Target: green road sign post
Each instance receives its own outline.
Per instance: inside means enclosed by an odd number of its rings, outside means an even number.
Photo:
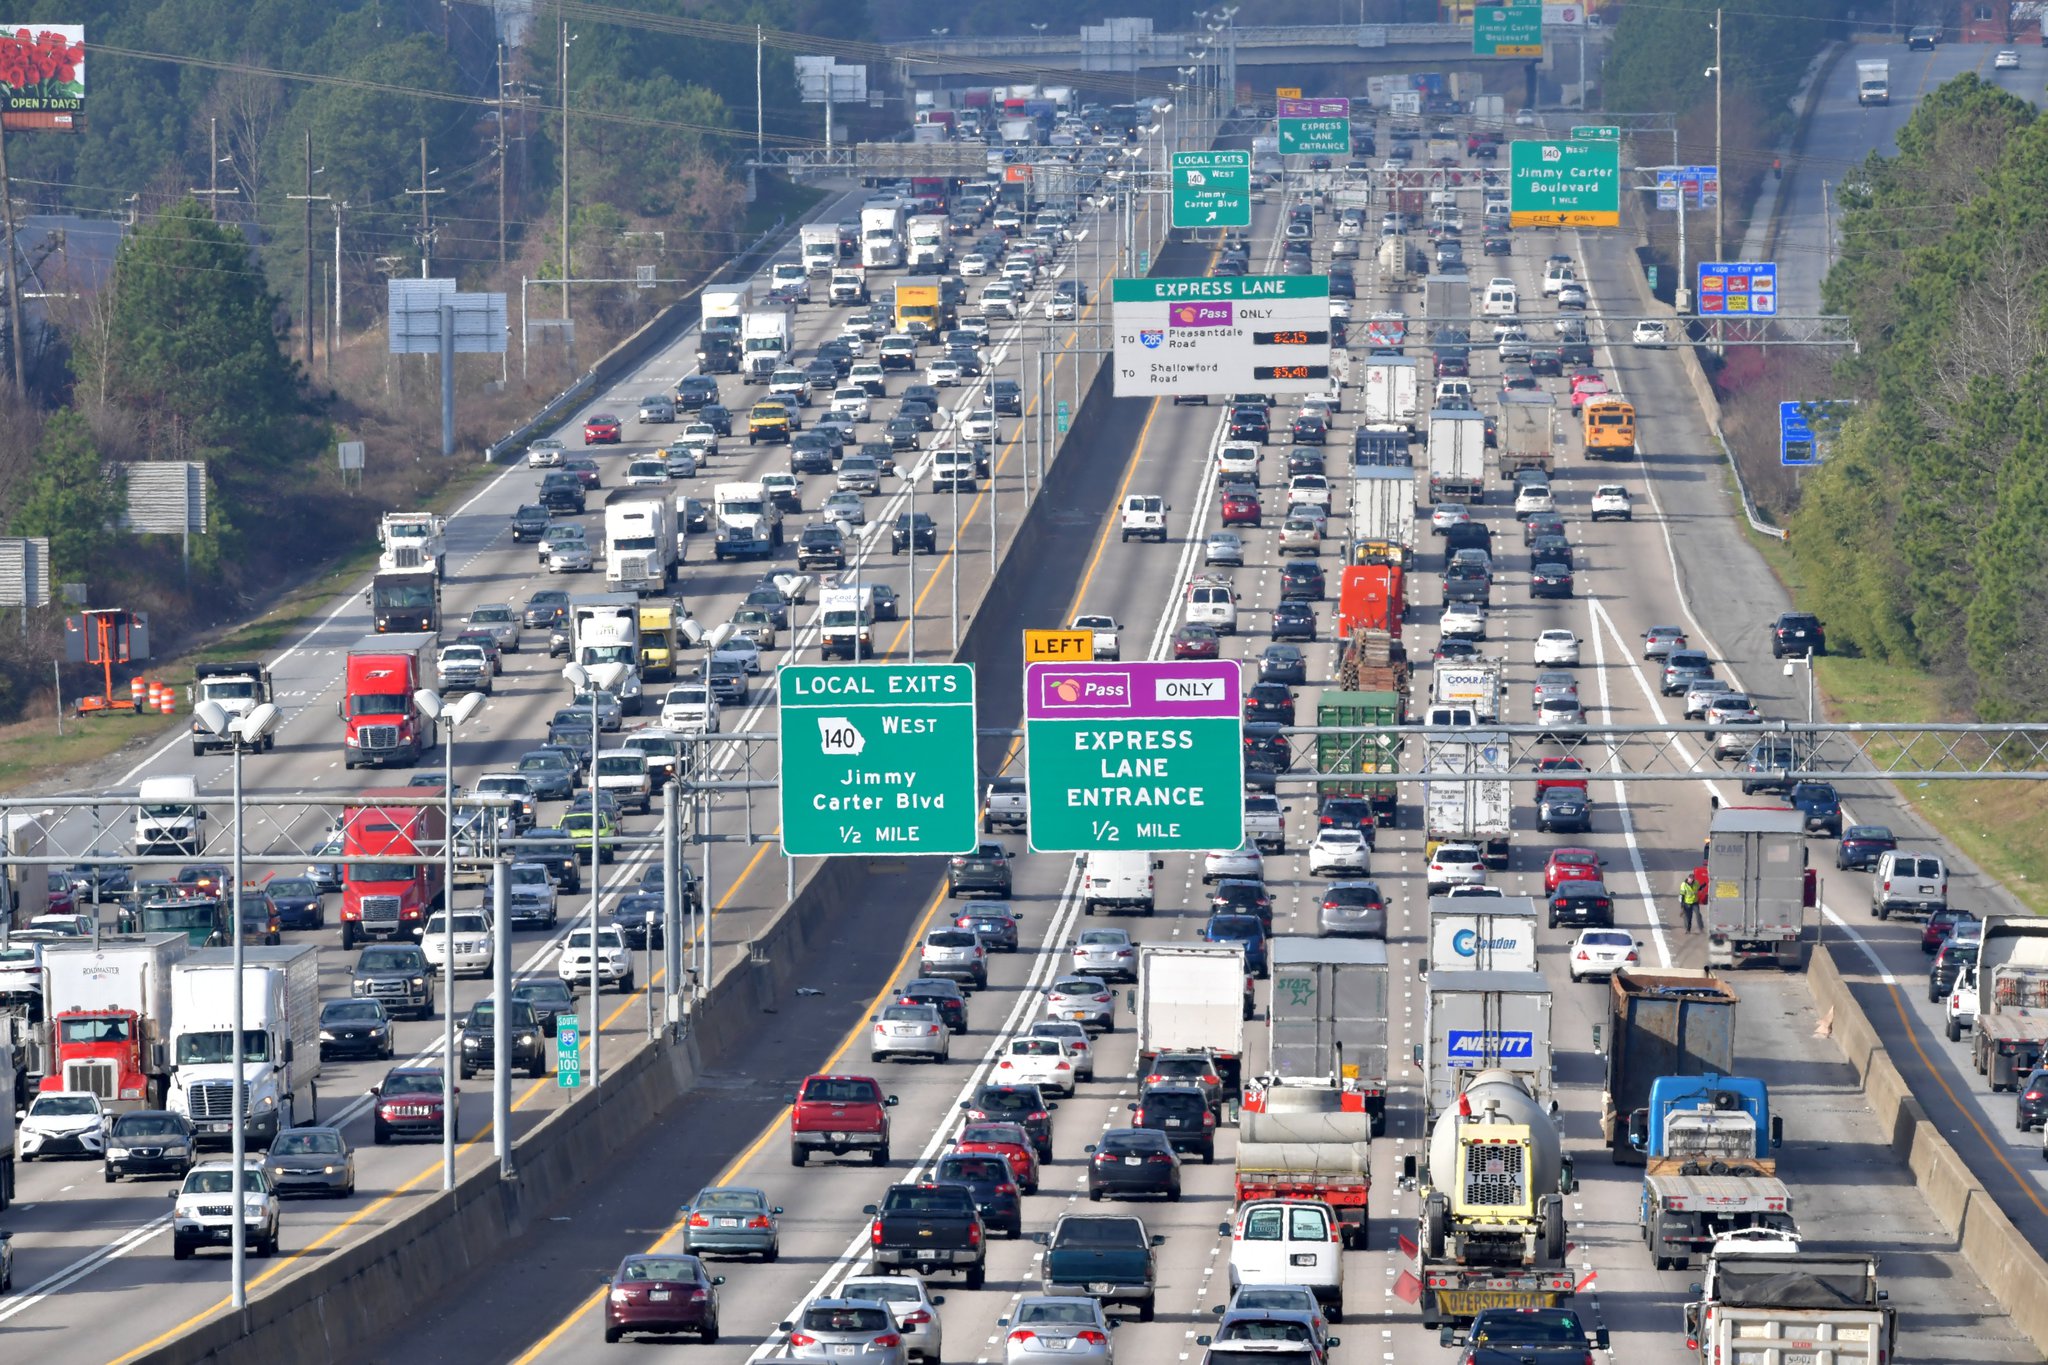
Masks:
[[[1067,434],[1070,428],[1070,408],[1067,400],[1059,400],[1056,405],[1056,423],[1057,433],[1061,435]]]
[[[1241,679],[1235,661],[1137,662],[1125,663],[1033,663],[1026,666],[1025,715],[1030,848],[1040,851],[1235,849],[1243,842],[1243,769]]]
[[[1512,227],[1616,227],[1619,223],[1619,142],[1609,141],[1557,142],[1524,140],[1510,143],[1510,223]]]
[[[1620,126],[1605,125],[1572,126],[1569,136],[1572,141],[1609,141],[1618,142],[1622,136]]]
[[[971,665],[784,665],[779,671],[781,841],[788,856],[970,853],[977,845],[975,697]]]
[[[556,1021],[556,1075],[558,1088],[573,1089],[580,1087],[582,1074],[580,1047],[580,1020],[573,1015],[558,1015]]]
[[[1171,160],[1171,226],[1178,229],[1249,227],[1251,220],[1251,176],[1249,151],[1199,151],[1175,153]]]
[[[1350,100],[1342,97],[1283,98],[1277,104],[1277,145],[1281,155],[1309,155],[1350,156],[1351,149]]]
[[[1473,13],[1473,52],[1478,56],[1515,57],[1540,57],[1543,51],[1542,36],[1543,4],[1539,3],[1523,3],[1474,8]]]

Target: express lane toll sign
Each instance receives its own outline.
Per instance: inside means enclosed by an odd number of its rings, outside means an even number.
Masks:
[[[1235,848],[1243,841],[1242,699],[1239,666],[1231,661],[1119,662],[1026,665],[1025,724],[1031,848],[1040,851],[1140,850],[1159,851]]]
[[[837,666],[786,665],[778,671],[782,842],[789,855],[947,854],[973,851],[977,842],[974,673],[971,665],[853,665]]]

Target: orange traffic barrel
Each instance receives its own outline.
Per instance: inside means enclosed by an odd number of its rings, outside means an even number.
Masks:
[[[154,711],[160,707],[160,684],[154,680],[148,680],[146,684],[146,697],[145,710]]]
[[[137,676],[131,680],[131,701],[136,710],[142,710],[148,685],[144,678]]]
[[[160,701],[160,713],[167,716],[173,714],[176,700],[176,690],[173,685],[166,683],[161,686]]]

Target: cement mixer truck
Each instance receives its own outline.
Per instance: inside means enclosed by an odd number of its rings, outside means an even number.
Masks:
[[[1522,1075],[1490,1068],[1474,1074],[1453,1105],[1437,1116],[1423,1164],[1413,1155],[1404,1158],[1402,1185],[1421,1194],[1416,1271],[1422,1320],[1427,1330],[1467,1323],[1483,1308],[1559,1308],[1575,1294],[1574,1272],[1566,1262],[1565,1198],[1578,1189],[1570,1158],[1563,1154],[1553,1111],[1540,1104]]]

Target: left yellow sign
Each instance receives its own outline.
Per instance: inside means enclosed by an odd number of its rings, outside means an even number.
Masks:
[[[1088,630],[1043,630],[1024,630],[1024,660],[1025,664],[1091,662],[1094,657],[1094,633]]]

